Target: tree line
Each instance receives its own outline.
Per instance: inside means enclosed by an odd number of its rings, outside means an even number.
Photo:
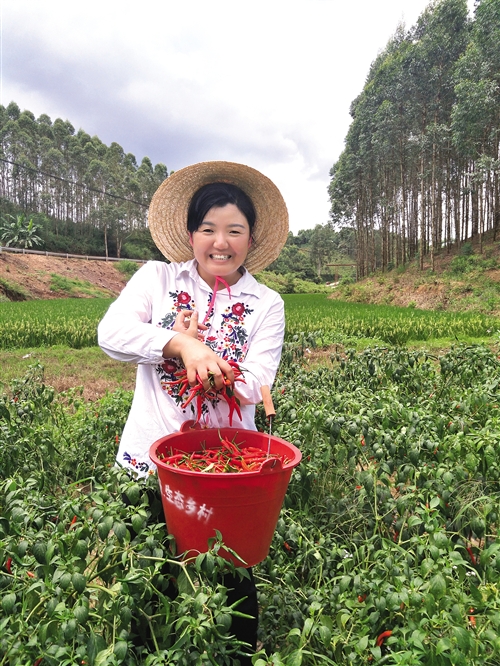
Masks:
[[[147,209],[154,192],[169,174],[164,164],[153,165],[147,156],[139,163],[116,142],[107,147],[97,136],[91,136],[82,129],[76,131],[68,120],[52,120],[45,113],[38,118],[28,110],[22,111],[14,101],[6,107],[0,106],[0,244],[88,255],[99,255],[147,259],[162,258],[153,243],[147,225]],[[269,268],[274,273],[317,283],[336,280],[341,276],[351,278],[355,269],[342,265],[355,257],[355,240],[352,228],[336,231],[330,223],[290,234],[281,255]]]
[[[358,275],[362,277],[380,268],[387,269],[418,257],[421,269],[426,256],[434,270],[434,255],[476,237],[481,249],[484,233],[491,233],[495,240],[500,226],[499,150],[500,116],[500,0],[476,0],[473,18],[468,17],[467,0],[435,0],[420,16],[415,26],[407,31],[402,24],[372,65],[362,92],[351,104],[352,121],[345,142],[345,149],[330,171],[331,220],[336,226],[351,225],[356,231]]]
[[[134,154],[128,153],[115,141],[109,147],[96,136],[91,136],[81,129],[76,132],[70,122],[59,118],[53,121],[44,113],[38,119],[28,110],[22,111],[14,101],[6,107],[0,105],[0,202],[3,213],[15,218],[24,212],[27,217],[34,215],[38,227],[43,227],[41,236],[47,249],[77,252],[120,257],[127,242],[136,241],[135,250],[148,252],[150,237],[147,231],[147,210],[153,193],[168,175],[167,167],[160,163],[154,166],[147,156],[138,164]]]

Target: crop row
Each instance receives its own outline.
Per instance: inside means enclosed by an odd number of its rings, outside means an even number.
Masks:
[[[78,349],[96,345],[96,327],[110,303],[110,299],[60,299],[5,303],[0,304],[0,349],[43,347],[58,345],[63,345]]]
[[[273,432],[300,447],[304,459],[293,475],[268,558],[255,568],[259,594],[261,653],[255,659],[255,666],[366,665],[494,666],[500,662],[500,542],[497,535],[500,512],[500,363],[496,354],[482,346],[459,345],[443,355],[377,348],[333,354],[324,366],[310,371],[301,362],[301,343],[290,344],[273,391],[277,414]],[[231,618],[237,609],[229,607],[216,548],[181,566],[175,556],[174,544],[157,518],[161,508],[154,476],[139,484],[117,469],[110,468],[132,395],[119,391],[96,403],[82,403],[75,394],[59,396],[43,384],[40,369],[35,368],[0,399],[0,448],[4,462],[0,471],[0,599],[0,664],[36,663],[40,658],[48,666],[77,663],[98,664],[230,664],[238,647],[231,635]],[[258,407],[258,426],[267,431],[263,410]]]
[[[420,310],[409,308],[355,304],[328,299],[322,295],[311,294],[309,295],[285,295],[287,319],[287,334],[289,338],[302,333],[313,333],[325,344],[333,344],[344,338],[371,338],[390,344],[404,344],[410,341],[426,341],[432,339],[447,338],[458,339],[487,337],[500,328],[500,320],[476,313],[454,313]]]
[[[500,328],[500,320],[478,314],[434,312],[402,308],[371,306],[345,303],[331,300],[320,294],[305,295],[285,295],[286,317],[286,338],[290,340],[302,333],[313,335],[319,344],[330,345],[351,338],[370,338],[391,344],[404,344],[411,340],[427,340],[439,338],[452,338],[460,340],[490,336]],[[58,300],[0,304],[0,348],[6,349],[56,345],[65,345],[76,348],[96,345],[96,327],[110,303],[110,299],[63,299]]]

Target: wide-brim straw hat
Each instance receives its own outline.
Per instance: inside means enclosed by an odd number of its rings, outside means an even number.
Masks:
[[[252,242],[244,266],[251,273],[256,273],[268,266],[277,258],[287,239],[289,227],[287,207],[279,190],[273,182],[257,170],[243,164],[221,161],[211,161],[192,165],[175,172],[164,181],[155,193],[150,204],[148,220],[152,237],[158,248],[166,258],[173,262],[183,262],[193,258],[193,251],[189,241],[187,226],[188,209],[193,195],[204,185],[217,182],[231,183],[242,189],[252,200],[257,215],[252,235]]]

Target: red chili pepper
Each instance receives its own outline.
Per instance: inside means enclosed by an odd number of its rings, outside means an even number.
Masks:
[[[386,637],[387,638],[392,635],[392,631],[391,630],[388,630],[383,632],[377,637],[376,644],[380,648],[383,644]]]
[[[70,529],[72,528],[77,521],[77,517],[78,516],[74,515],[70,523]]]
[[[12,562],[12,557],[8,557],[5,564],[7,572],[10,574],[12,574],[12,566],[11,568]]]
[[[33,572],[29,571],[27,571],[27,575],[31,578],[35,578],[35,574]]]
[[[223,375],[223,385],[221,389],[215,388],[213,375],[209,374],[209,378],[211,386],[208,390],[204,390],[203,383],[197,374],[198,383],[189,390],[189,394],[182,404],[182,409],[186,409],[196,397],[197,415],[197,421],[201,421],[202,411],[202,405],[205,399],[214,400],[218,400],[222,398],[228,403],[229,409],[229,425],[232,426],[233,413],[236,412],[241,421],[241,412],[238,399],[236,397],[232,388],[232,383]],[[177,379],[166,383],[171,386],[179,385],[178,396],[183,396],[186,392],[189,385],[186,368],[174,373],[174,375]],[[229,363],[233,369],[234,377],[234,382],[240,381],[245,383],[242,371],[237,362],[230,360]]]
[[[466,545],[466,549],[468,553],[470,558],[473,565],[476,566],[477,562],[474,554],[471,547],[467,546]]]
[[[33,664],[33,666],[39,666],[43,660],[43,657],[36,659]]]
[[[197,399],[197,421],[200,421],[202,416],[203,394],[198,394]]]

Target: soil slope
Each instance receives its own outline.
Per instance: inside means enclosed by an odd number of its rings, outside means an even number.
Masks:
[[[12,253],[1,251],[0,256],[0,295],[9,300],[42,299],[51,299],[55,298],[101,296],[106,297],[119,295],[128,278],[118,270],[117,263],[97,260],[54,257],[50,256]],[[69,281],[77,282],[69,285]]]

